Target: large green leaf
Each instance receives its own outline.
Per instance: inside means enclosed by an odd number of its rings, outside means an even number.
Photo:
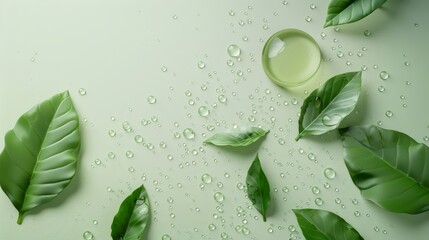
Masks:
[[[143,185],[133,191],[122,203],[118,211],[113,220],[111,227],[111,236],[113,240],[140,240],[145,231],[149,220],[150,214],[150,205],[148,196],[146,191]]]
[[[350,23],[360,20],[367,16],[380,7],[387,1],[385,0],[331,0],[330,4],[329,4],[327,12],[327,16],[324,27],[339,25]]]
[[[363,239],[357,231],[348,223],[344,219],[333,213],[328,211],[323,210],[311,209],[292,209],[296,216],[301,229],[306,239],[310,240],[358,240]]]
[[[262,169],[258,155],[254,160],[248,171],[246,180],[248,197],[251,201],[256,209],[262,214],[264,223],[266,220],[266,215],[270,202],[270,188],[268,180]]]
[[[426,145],[418,143],[406,134],[392,130],[388,130],[374,126],[357,126],[350,128],[343,133],[344,159],[349,172],[354,183],[361,190],[361,194],[367,199],[392,212],[397,212],[415,214],[429,210],[429,149]]]
[[[22,223],[23,215],[29,210],[53,199],[67,186],[75,174],[80,148],[79,120],[68,92],[63,92],[35,106],[19,118],[14,128],[6,133],[5,140],[5,147],[0,156],[0,185],[15,207],[19,211],[18,224]]]
[[[301,112],[299,120],[299,135],[295,138],[298,140],[305,135],[320,135],[337,128],[343,119],[351,113],[355,107],[359,97],[361,89],[361,72],[349,72],[332,77],[319,88],[313,91],[305,100],[301,108]]]
[[[235,130],[228,132],[222,133],[218,133],[208,138],[204,143],[210,143],[214,145],[223,146],[247,146],[255,142],[262,137],[266,135],[270,131],[266,131],[260,128],[254,127],[249,128],[245,128],[240,130]]]

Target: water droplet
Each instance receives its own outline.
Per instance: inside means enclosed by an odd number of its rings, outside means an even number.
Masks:
[[[324,201],[320,198],[316,198],[315,200],[315,204],[318,206],[322,206],[324,203]]]
[[[164,234],[162,237],[162,240],[172,240],[172,239],[168,234]]]
[[[205,64],[203,61],[199,61],[197,64],[198,68],[201,69],[205,68],[206,65]]]
[[[212,223],[208,225],[209,230],[212,231],[216,230],[216,225]]]
[[[122,125],[123,129],[127,132],[131,132],[132,130],[132,128],[130,124],[126,121],[124,121]]]
[[[372,33],[368,30],[365,30],[364,32],[364,36],[369,37],[371,34]]]
[[[428,142],[429,140],[429,136],[424,136],[423,139],[424,141]]]
[[[116,136],[116,132],[113,130],[109,130],[108,133],[109,136],[112,137]]]
[[[392,111],[388,110],[385,112],[386,117],[390,118],[394,115]]]
[[[214,199],[218,202],[221,203],[219,202],[223,202],[225,197],[224,196],[221,192],[216,192],[214,195]]]
[[[222,94],[223,95],[219,95],[218,97],[218,101],[221,103],[223,103],[227,102],[227,97],[226,96]]]
[[[108,156],[110,159],[114,159],[115,158],[115,154],[113,152],[109,152],[108,155]]]
[[[340,58],[341,58],[345,55],[344,54],[342,51],[338,51],[337,53],[337,57]]]
[[[375,226],[374,229],[375,232],[379,232],[380,228],[379,230],[379,227]]]
[[[306,16],[305,19],[306,22],[311,22],[312,20],[313,19],[309,16]]]
[[[381,71],[379,75],[382,80],[386,80],[390,77],[388,73],[385,71]]]
[[[278,142],[280,145],[284,145],[285,144],[285,140],[283,138],[279,138],[278,141]]]
[[[235,14],[236,13],[232,10],[230,10],[229,13],[230,16],[234,16]]]
[[[309,153],[308,155],[308,159],[312,161],[313,161],[317,158],[316,157],[314,153]]]
[[[136,170],[132,167],[129,167],[128,170],[131,174],[132,173]]]
[[[311,4],[310,5],[310,9],[314,10],[316,7],[317,6],[313,3]]]
[[[127,158],[133,158],[134,157],[134,153],[131,151],[126,151],[125,155],[126,155]]]
[[[134,138],[135,142],[138,143],[142,143],[144,139],[143,138],[141,135],[136,135]]]
[[[385,90],[384,86],[379,86],[378,89],[379,92],[384,92]]]
[[[161,69],[162,72],[166,72],[167,71],[167,67],[166,66],[162,66]]]
[[[311,188],[311,189],[313,193],[314,194],[318,195],[320,193],[320,189],[319,188],[314,186],[314,187]]]
[[[207,174],[203,174],[201,177],[202,182],[208,184],[212,182],[212,178],[209,174],[205,173]]]
[[[97,165],[100,165],[101,164],[101,160],[100,159],[96,159],[95,161],[94,159],[94,163]]]
[[[357,218],[358,217],[361,215],[359,211],[355,211],[354,214]]]
[[[194,130],[190,128],[186,128],[183,132],[183,134],[186,139],[191,140],[195,138],[195,134]]]
[[[292,97],[291,102],[293,105],[297,105],[298,104],[298,100],[294,98],[293,99]]]
[[[240,47],[234,44],[232,44],[228,46],[227,51],[228,55],[235,58],[239,57],[241,53],[241,49],[239,48]]]
[[[93,220],[93,224],[96,225],[98,225],[98,221],[97,220]]]
[[[407,61],[406,62],[405,60],[404,65],[408,67],[408,66],[412,65]]]
[[[156,98],[154,96],[150,95],[149,97],[148,95],[147,101],[151,104],[157,103],[155,102],[157,101]]]
[[[82,96],[86,95],[86,90],[83,88],[79,88],[78,93],[80,93],[78,94]]]
[[[322,119],[322,123],[326,126],[335,126],[339,124],[341,122],[342,118],[340,115],[335,114],[333,115],[325,115]]]
[[[324,171],[324,174],[327,179],[334,179],[336,177],[336,173],[334,169],[330,168],[326,168]]]
[[[207,117],[210,113],[210,110],[206,107],[205,106],[201,106],[198,110],[199,115],[203,117]]]
[[[88,231],[85,231],[83,234],[83,238],[86,240],[93,240],[94,238],[94,234],[93,236],[92,232]]]

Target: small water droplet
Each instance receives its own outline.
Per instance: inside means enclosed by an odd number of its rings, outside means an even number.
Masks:
[[[162,237],[162,240],[172,240],[172,239],[168,234],[164,234]]]
[[[109,136],[112,137],[116,136],[116,132],[113,130],[109,130],[108,133]]]
[[[154,96],[150,95],[149,97],[148,95],[147,101],[151,104],[157,103],[155,102],[157,101],[156,98]]]
[[[108,155],[108,156],[110,159],[114,159],[115,158],[115,154],[113,152],[109,152]]]
[[[313,193],[313,194],[318,195],[320,193],[320,189],[319,188],[314,186],[314,187],[311,188],[311,189]]]
[[[390,118],[394,115],[392,111],[388,110],[385,112],[386,117]]]
[[[186,128],[183,132],[183,134],[186,139],[191,140],[195,138],[195,134],[194,130],[190,128]]]
[[[429,140],[429,136],[424,136],[423,139],[424,141],[428,142]]]
[[[136,135],[134,138],[135,142],[138,143],[142,143],[144,139],[143,138],[141,135]]]
[[[230,16],[234,16],[235,14],[236,13],[232,10],[230,10],[229,13]]]
[[[342,118],[340,115],[335,114],[333,115],[327,115],[323,116],[322,121],[322,123],[326,126],[335,126],[339,124],[341,122]]]
[[[369,37],[371,34],[372,33],[368,30],[365,30],[364,32],[364,36]]]
[[[225,197],[224,196],[221,192],[217,192],[214,194],[214,198],[218,203],[219,201],[219,203],[224,201]]]
[[[388,73],[385,71],[381,71],[379,75],[382,80],[386,80],[390,77]]]
[[[305,19],[306,22],[311,22],[312,20],[313,19],[309,16],[306,16]]]
[[[94,163],[97,165],[100,165],[101,164],[101,160],[100,159],[96,159],[95,161],[94,159]]]
[[[379,86],[378,89],[379,92],[384,92],[385,90],[384,86]]]
[[[132,173],[136,170],[132,167],[129,167],[128,170],[131,174]]]
[[[326,168],[324,171],[324,174],[327,179],[334,179],[336,177],[336,173],[334,169],[330,168]]]
[[[297,105],[298,104],[298,100],[294,98],[293,99],[292,97],[291,102],[293,105]]]
[[[355,211],[354,214],[357,218],[358,217],[361,215],[359,211]]]
[[[166,72],[167,71],[167,67],[166,66],[162,66],[161,69],[162,72]]]
[[[210,113],[210,110],[206,107],[205,106],[201,106],[198,110],[199,115],[203,117],[207,117]]]
[[[337,53],[337,57],[340,58],[341,58],[345,55],[344,54],[342,51],[338,51]]]
[[[126,155],[127,158],[133,158],[134,157],[134,153],[131,151],[126,151],[125,155]]]
[[[201,69],[205,68],[206,65],[205,64],[203,61],[199,61],[197,64],[198,68]]]
[[[240,47],[234,44],[232,44],[228,46],[227,51],[228,55],[235,58],[239,57],[241,53],[241,51]]]
[[[132,128],[130,124],[126,121],[124,121],[122,125],[123,129],[127,132],[131,132],[132,130]]]
[[[86,95],[86,90],[83,88],[79,88],[78,93],[80,93],[78,94],[82,96]]]
[[[283,138],[279,138],[278,141],[278,142],[280,145],[284,145],[285,144],[285,140]]]
[[[94,238],[94,234],[93,236],[92,232],[88,231],[85,231],[83,234],[83,238],[86,240],[93,240]]]
[[[406,62],[405,60],[404,65],[408,67],[408,66],[412,65],[407,61]]]
[[[317,6],[313,3],[311,4],[310,5],[310,9],[314,10],[316,7]]]
[[[97,220],[93,220],[93,224],[96,225],[98,225],[98,221]]]
[[[324,203],[324,201],[320,198],[316,198],[315,200],[315,204],[318,206],[322,206]]]
[[[308,159],[312,161],[314,161],[316,159],[316,155],[313,153],[309,153],[308,155]]]
[[[208,174],[206,173],[202,175],[201,178],[201,179],[203,183],[208,184],[212,182],[212,177]]]

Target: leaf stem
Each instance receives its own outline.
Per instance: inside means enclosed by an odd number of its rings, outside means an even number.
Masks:
[[[19,215],[17,220],[17,224],[21,225],[23,220],[23,216],[24,214],[20,212],[19,211]]]
[[[295,139],[295,141],[297,141],[301,138],[301,134],[298,134]]]

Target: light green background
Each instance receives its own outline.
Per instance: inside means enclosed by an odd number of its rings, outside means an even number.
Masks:
[[[289,0],[286,6],[281,1],[200,1],[72,0],[2,0],[0,5],[0,136],[12,128],[20,115],[37,103],[61,91],[69,90],[81,118],[83,145],[78,173],[68,188],[55,200],[28,213],[21,226],[16,224],[17,212],[4,193],[0,193],[0,233],[2,239],[82,239],[83,232],[89,230],[99,239],[109,239],[111,221],[123,199],[142,183],[146,186],[152,206],[152,216],[147,239],[160,239],[164,233],[175,239],[220,239],[220,233],[225,232],[233,239],[248,239],[271,240],[288,239],[290,225],[294,225],[303,237],[291,209],[299,207],[316,208],[315,197],[321,197],[325,203],[319,208],[335,212],[356,228],[365,239],[427,239],[429,231],[429,215],[425,213],[416,216],[390,213],[363,199],[351,181],[342,159],[341,143],[335,132],[321,137],[305,138],[296,143],[298,113],[303,100],[318,84],[339,73],[360,70],[364,64],[362,97],[354,119],[361,124],[376,124],[381,120],[384,127],[405,132],[420,142],[429,134],[429,122],[426,104],[429,85],[427,77],[428,35],[427,0],[389,0],[384,7],[358,23],[339,27],[338,33],[332,28],[323,29],[328,1]],[[278,87],[269,81],[262,70],[260,55],[265,41],[274,33],[285,28],[299,28],[311,34],[320,45],[324,60],[319,71],[312,81],[302,87],[286,90]],[[272,203],[266,223],[253,217],[259,215],[239,188],[237,183],[244,183],[247,170],[258,151],[272,188]],[[235,125],[242,126],[259,126],[272,130],[263,142],[254,147],[237,150],[202,145],[203,137],[231,128]],[[234,66],[228,67],[226,47],[230,44],[238,44],[242,50],[241,62],[234,60]],[[195,140],[176,139],[173,134],[192,127],[197,135]],[[217,190],[224,194],[223,213],[218,212],[213,195]],[[134,142],[135,134],[141,134],[147,143],[153,143],[155,148],[150,150]],[[333,167],[337,173],[335,180],[327,180],[322,173],[326,167]],[[202,173],[209,173],[214,181],[200,190]],[[245,218],[251,234],[245,236],[234,228],[242,224]],[[207,106],[212,111],[208,117],[199,117],[199,106]],[[127,120],[133,127],[134,133],[124,133],[121,124]],[[159,121],[143,127],[140,122],[155,115]],[[385,82],[378,77],[383,69],[392,76]],[[217,99],[221,93],[229,98],[226,104],[219,103]],[[246,216],[236,214],[238,205],[246,208]],[[312,193],[311,186],[318,186],[322,192],[317,196]],[[157,98],[156,104],[149,104],[146,98],[151,95]],[[318,163],[308,160],[309,152],[316,155]],[[124,157],[127,150],[133,151],[135,156],[131,159]],[[214,232],[207,229],[210,222],[218,226]],[[111,128],[118,133],[113,139],[107,133]],[[78,88],[87,89],[85,97],[78,94]],[[197,67],[198,61],[206,62],[204,70]],[[395,114],[390,119],[384,115],[389,109]],[[109,151],[117,154],[115,159],[107,158]],[[161,141],[168,143],[165,150],[158,145]],[[363,36],[364,29],[372,32],[370,37]],[[215,131],[207,131],[207,125],[215,125]],[[345,208],[334,202],[339,197]],[[345,54],[343,58],[336,57],[339,50]],[[377,90],[382,85],[386,89],[382,94]],[[299,100],[297,105],[290,104],[293,98]],[[323,188],[325,181],[332,186],[328,189]],[[242,77],[236,76],[239,69],[244,73]],[[286,140],[284,145],[279,144],[280,137]],[[166,158],[169,153],[175,158],[171,161]],[[316,4],[316,9],[310,9],[310,3]],[[254,116],[255,122],[249,122],[249,116]],[[290,190],[287,194],[282,191],[285,186]],[[94,164],[96,159],[102,160],[100,165]],[[351,199],[357,199],[359,203],[355,206]],[[195,101],[194,105],[187,104],[190,99]],[[310,16],[312,21],[306,22],[305,17]],[[166,72],[161,71],[162,66],[168,67]],[[361,212],[359,217],[354,216],[355,211]],[[299,154],[300,147],[306,154]]]

